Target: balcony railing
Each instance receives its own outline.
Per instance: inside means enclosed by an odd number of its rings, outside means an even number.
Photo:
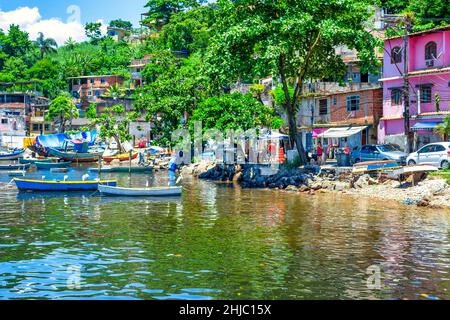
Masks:
[[[131,79],[136,80],[142,80],[142,73],[140,72],[132,72],[131,75]]]

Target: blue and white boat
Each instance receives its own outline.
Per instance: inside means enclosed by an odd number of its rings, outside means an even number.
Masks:
[[[99,185],[113,186],[113,187],[117,186],[117,181],[113,180],[109,180],[75,181],[61,181],[39,180],[23,179],[15,178],[14,181],[19,191],[38,191],[36,192],[49,191],[57,192],[66,191],[97,191]]]
[[[387,160],[385,161],[376,161],[362,162],[358,163],[353,166],[353,173],[364,173],[369,172],[384,171],[388,171],[398,169],[402,167],[394,160]]]
[[[25,153],[25,149],[16,149],[18,150],[8,151],[0,151],[0,161],[3,160],[16,160],[23,157],[24,153]]]

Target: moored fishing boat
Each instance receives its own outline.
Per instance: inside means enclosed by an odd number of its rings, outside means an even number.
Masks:
[[[29,168],[30,166],[30,164],[0,164],[0,170],[6,170],[10,171],[21,170],[25,170]]]
[[[120,162],[129,161],[130,159],[130,155],[129,153],[127,154],[123,154],[112,156],[104,156],[103,159],[106,163],[110,163],[115,160],[119,160]],[[131,156],[132,161],[138,157],[138,153],[133,153]]]
[[[98,189],[101,194],[111,196],[136,197],[160,197],[181,196],[182,192],[182,187],[172,187],[150,188],[123,188],[114,186],[110,186],[102,184],[99,184]]]
[[[70,166],[71,166],[72,162],[36,162],[35,165],[38,168],[36,169],[46,170],[54,168],[66,168]]]
[[[19,158],[19,163],[22,164],[34,164],[38,162],[46,162],[55,161],[59,159],[54,157],[52,158],[38,157],[40,158]]]
[[[22,157],[23,157],[24,153],[25,153],[25,149],[16,149],[18,150],[8,151],[0,151],[0,160],[16,160]]]
[[[113,180],[109,180],[75,181],[59,181],[39,180],[23,179],[15,178],[14,181],[19,191],[36,191],[40,192],[45,191],[93,191],[98,190],[99,184],[109,186],[117,186],[117,181]]]
[[[364,162],[358,163],[353,166],[353,173],[362,173],[366,172],[383,171],[393,170],[397,169],[401,167],[395,160],[388,160],[386,161],[374,161]]]
[[[48,149],[50,155],[57,157],[65,161],[70,162],[94,162],[99,161],[97,160],[102,157],[103,151],[94,152],[80,153],[72,151],[61,151],[51,148]]]

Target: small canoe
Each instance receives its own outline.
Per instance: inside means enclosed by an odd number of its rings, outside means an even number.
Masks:
[[[394,160],[389,160],[387,161],[376,161],[364,162],[358,163],[353,166],[353,173],[360,173],[378,171],[383,171],[394,170],[402,167]]]
[[[19,158],[19,163],[22,164],[34,164],[38,162],[47,162],[56,161],[59,159],[57,158]]]
[[[19,149],[11,152],[7,151],[8,152],[0,152],[0,160],[16,160],[23,157],[24,153],[25,153],[25,149]]]
[[[6,170],[10,171],[21,170],[25,170],[29,168],[30,166],[30,164],[4,164],[6,165],[0,164],[0,170]]]
[[[69,162],[96,162],[102,156],[103,152],[104,151],[93,152],[83,153],[79,153],[71,151],[66,152],[57,150],[52,148],[49,148],[49,154],[55,157],[57,157],[65,161]]]
[[[35,165],[38,168],[36,169],[44,170],[48,170],[54,168],[69,168],[67,167],[71,166],[72,162],[36,162]]]
[[[145,188],[124,188],[104,185],[100,184],[98,188],[101,194],[112,196],[135,197],[160,197],[181,196],[182,192],[182,187]]]
[[[23,179],[15,178],[14,181],[19,191],[35,191],[39,192],[46,191],[92,191],[98,190],[99,184],[109,186],[117,186],[117,181],[112,180],[96,181],[98,180],[90,181],[59,181],[39,180]]]
[[[106,163],[110,163],[115,160],[119,160],[120,162],[129,161],[130,159],[130,154],[119,154],[121,155],[111,156],[107,156],[103,157],[103,159]],[[133,160],[137,158],[138,157],[138,153],[133,153],[131,159]]]

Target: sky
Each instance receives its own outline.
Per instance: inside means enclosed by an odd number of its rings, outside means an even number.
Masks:
[[[46,37],[54,38],[61,45],[70,37],[77,41],[81,41],[85,40],[84,29],[84,24],[88,22],[102,22],[103,26],[102,31],[106,33],[106,25],[112,20],[120,18],[124,20],[130,21],[137,27],[139,26],[140,14],[145,12],[144,6],[148,0],[0,0],[0,29],[7,30],[10,24],[18,24],[21,28],[30,34],[30,38],[34,40],[39,32],[43,32]]]

